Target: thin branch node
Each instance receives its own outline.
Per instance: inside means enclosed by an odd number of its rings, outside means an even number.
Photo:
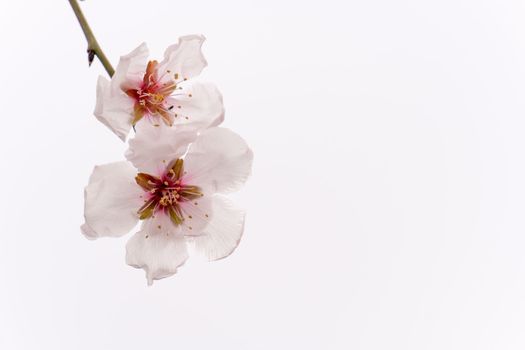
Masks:
[[[87,46],[88,59],[89,67],[94,60],[95,56],[99,59],[109,76],[112,77],[114,73],[114,70],[111,64],[98,44],[92,31],[79,5],[77,0],[69,0],[69,2],[79,23],[87,41],[88,47]]]
[[[93,62],[96,54],[95,50],[91,49],[87,49],[88,57],[88,63],[90,67]]]

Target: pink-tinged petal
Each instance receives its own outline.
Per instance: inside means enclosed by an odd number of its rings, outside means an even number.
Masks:
[[[114,94],[111,93],[110,82],[105,78],[100,75],[97,84],[97,99],[94,113],[95,117],[117,135],[124,142],[132,126],[131,122],[132,118],[133,108],[134,103],[132,99],[127,96],[122,92]]]
[[[180,89],[176,90],[175,94],[167,99],[167,104],[174,107],[170,110],[174,113],[174,125],[183,125],[197,129],[203,129],[221,124],[224,119],[224,108],[222,96],[216,86],[210,83],[200,82],[191,80],[180,85]]]
[[[231,201],[221,195],[215,195],[213,198],[213,210],[214,214],[212,219],[204,230],[202,235],[193,237],[193,242],[197,252],[202,253],[209,261],[221,259],[230,255],[235,250],[239,243],[243,233],[244,228],[245,214],[242,210],[235,208]]]
[[[180,225],[182,234],[186,236],[195,236],[202,235],[204,231],[213,217],[213,197],[205,195],[204,196],[196,199],[180,203],[180,207],[183,214],[184,221],[182,225]]]
[[[128,54],[120,57],[120,59],[113,76],[111,80],[111,86],[112,94],[121,93],[123,89],[135,87],[141,82],[146,68],[147,59],[149,54],[147,44],[143,43]]]
[[[153,234],[158,234],[170,236],[174,236],[183,237],[183,232],[181,226],[177,226],[173,224],[169,216],[165,213],[156,213],[150,218],[143,221],[141,227],[141,231],[146,232]]]
[[[98,236],[97,234],[87,223],[83,223],[80,228],[82,233],[87,239],[94,240],[99,237]]]
[[[145,269],[148,285],[152,284],[154,280],[158,280],[172,275],[176,273],[178,267],[184,264],[188,257],[187,246],[185,238],[181,236],[157,233],[141,230],[132,237],[128,242],[126,246],[126,263],[136,268],[140,268]]]
[[[168,127],[164,125],[154,126],[148,122],[136,124],[137,132],[135,137],[129,140],[129,148],[126,152],[125,156],[139,171],[155,175],[161,175],[170,161],[181,157],[187,150],[189,144],[194,141],[197,136],[195,131],[182,128]]]
[[[129,162],[116,162],[95,167],[89,180],[89,184],[85,189],[85,206],[84,210],[85,222],[81,229],[86,238],[93,239],[106,236],[113,237],[121,236],[127,233],[137,224],[138,220],[137,210],[141,205],[141,196],[144,192],[135,182],[134,178],[136,171]]]
[[[191,78],[200,74],[202,70],[206,67],[207,63],[204,57],[201,49],[202,45],[205,40],[205,37],[201,35],[190,35],[186,36],[180,37],[178,43],[170,46],[165,50],[164,59],[159,65],[159,72],[161,76],[164,72],[168,72],[178,81]]]
[[[236,190],[242,186],[251,173],[251,169],[253,158],[253,153],[243,139],[238,135],[228,129],[215,127],[203,131],[195,141],[191,145],[185,158],[184,165],[186,174],[183,178],[183,182],[201,187],[206,195],[210,195],[216,192],[225,193],[231,192]]]

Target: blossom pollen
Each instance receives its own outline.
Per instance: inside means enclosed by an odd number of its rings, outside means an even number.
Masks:
[[[180,204],[203,196],[201,189],[197,186],[184,184],[180,179],[184,173],[183,166],[183,160],[179,158],[172,161],[168,165],[162,176],[158,177],[145,173],[138,173],[135,178],[136,182],[144,191],[144,203],[138,210],[138,215],[141,220],[147,219],[151,217],[155,214],[162,213],[168,215],[173,223],[177,226],[182,224],[184,220],[184,216]]]
[[[170,75],[163,74],[159,77],[158,68],[158,62],[154,60],[148,62],[146,70],[143,79],[138,88],[133,88],[123,89],[126,94],[135,101],[134,106],[132,124],[133,126],[145,116],[149,116],[155,118],[160,118],[166,125],[171,126],[173,122],[174,115],[170,112],[173,107],[167,102],[167,98],[177,89],[177,82],[172,79]]]

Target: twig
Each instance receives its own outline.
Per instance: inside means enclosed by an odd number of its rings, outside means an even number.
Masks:
[[[93,61],[96,55],[100,61],[111,78],[114,73],[114,69],[102,50],[97,41],[82,11],[77,1],[78,0],[68,0],[74,12],[83,31],[87,41],[88,45],[87,51],[88,55],[88,62],[90,66]]]

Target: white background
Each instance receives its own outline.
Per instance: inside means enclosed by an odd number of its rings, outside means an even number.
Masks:
[[[194,258],[173,277],[147,287],[143,272],[124,265],[125,238],[88,241],[79,232],[83,211],[83,189],[94,165],[121,159],[126,146],[92,116],[97,74],[105,74],[98,61],[88,70],[84,38],[67,1],[2,1],[0,5],[0,156],[0,349],[239,349],[525,349],[525,313],[525,6],[522,1],[485,0],[251,1],[89,0],[81,4],[111,62],[146,40],[155,59],[182,34],[203,33],[208,39],[203,50],[210,64],[202,78],[217,83],[224,95],[227,113],[224,125],[243,135],[256,153],[252,178],[234,200],[248,210],[244,239],[230,258],[210,264]]]

